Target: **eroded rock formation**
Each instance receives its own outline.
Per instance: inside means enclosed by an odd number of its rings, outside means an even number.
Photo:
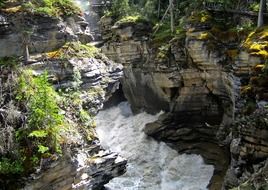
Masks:
[[[107,41],[101,49],[108,57],[124,64],[124,77],[121,81],[125,95],[135,112],[142,110],[152,113],[162,110],[167,112],[160,116],[158,121],[148,124],[145,129],[145,133],[155,138],[166,142],[180,152],[201,154],[206,162],[215,166],[215,171],[209,189],[221,189],[225,177],[224,189],[236,186],[247,179],[254,171],[245,178],[240,177],[246,173],[245,165],[250,164],[248,159],[252,157],[248,151],[257,156],[256,163],[268,155],[264,154],[266,145],[256,145],[267,143],[256,134],[259,131],[248,125],[245,129],[239,128],[239,140],[237,140],[233,132],[235,127],[230,127],[235,119],[235,113],[245,104],[241,100],[240,91],[241,85],[245,84],[250,75],[252,66],[262,62],[260,58],[249,54],[246,50],[241,48],[240,41],[227,32],[217,31],[213,33],[214,29],[211,24],[191,23],[187,25],[185,37],[179,37],[167,42],[163,42],[157,48],[148,35],[149,30],[146,25],[142,31],[148,31],[139,36],[135,36],[135,23],[126,23],[120,26],[116,23],[114,27],[110,26],[114,24],[110,18],[102,18],[103,31]],[[244,166],[239,168],[239,172],[234,173],[241,158],[240,152],[244,157],[243,162]],[[114,32],[107,35],[107,30],[112,28]],[[163,54],[160,50],[166,48]],[[236,181],[230,181],[235,176]],[[229,164],[230,167],[226,175]]]
[[[25,13],[11,14],[0,13],[2,21],[0,25],[4,23],[6,28],[1,33],[0,46],[1,44],[0,57],[19,56],[24,53],[22,32],[24,24],[20,25],[19,14],[23,16],[23,21],[27,20],[27,26],[33,29],[30,39],[29,47],[31,55],[27,64],[10,69],[9,64],[2,66],[0,71],[1,81],[1,98],[0,105],[5,109],[0,110],[1,115],[0,130],[2,132],[0,143],[0,156],[6,155],[17,148],[15,137],[16,130],[24,126],[27,121],[27,113],[14,105],[14,94],[7,89],[16,89],[17,68],[22,72],[30,69],[34,76],[39,76],[47,71],[49,80],[59,92],[64,92],[64,96],[68,99],[72,92],[76,93],[76,103],[71,102],[67,105],[60,101],[61,112],[68,124],[68,130],[62,130],[60,135],[64,142],[62,142],[62,155],[54,154],[50,156],[42,158],[39,166],[33,169],[36,171],[29,176],[22,179],[12,179],[6,181],[0,178],[0,189],[12,189],[14,180],[20,184],[14,184],[14,188],[27,190],[36,189],[100,189],[113,178],[123,174],[126,169],[126,160],[120,157],[118,154],[105,150],[101,147],[94,131],[94,124],[82,122],[78,115],[81,110],[85,110],[93,117],[103,106],[103,104],[119,86],[119,79],[123,76],[122,65],[115,63],[103,55],[99,54],[90,56],[78,56],[80,51],[86,51],[79,49],[70,57],[66,57],[67,51],[63,54],[64,58],[55,55],[59,52],[58,48],[62,47],[67,42],[81,40],[77,43],[77,47],[83,46],[80,42],[90,42],[90,35],[85,31],[87,24],[83,18],[79,16],[70,17],[65,20],[54,19],[46,16],[34,15],[30,16]],[[9,118],[9,122],[6,122],[6,118]]]
[[[88,25],[83,17],[77,15],[63,19],[52,17],[37,15],[33,16],[24,12],[10,13],[0,12],[0,29],[1,39],[0,44],[1,46],[0,57],[9,56],[19,56],[24,54],[25,48],[26,43],[29,47],[30,53],[41,53],[48,52],[54,50],[63,46],[66,42],[74,40],[79,40],[84,43],[88,43],[93,39],[87,27]]]

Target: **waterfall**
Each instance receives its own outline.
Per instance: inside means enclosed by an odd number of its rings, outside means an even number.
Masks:
[[[99,23],[98,23],[100,19],[100,15],[92,9],[92,4],[97,3],[103,2],[100,0],[74,0],[74,1],[80,8],[83,12],[84,16],[86,20],[89,24],[89,27],[90,31],[94,38],[94,41],[101,41],[102,39],[100,33]]]
[[[180,155],[174,150],[169,147],[164,143],[156,141],[144,134],[143,129],[146,123],[154,121],[158,118],[158,115],[152,115],[144,113],[133,115],[127,102],[123,102],[117,106],[106,110],[100,111],[96,118],[97,129],[96,127],[98,136],[103,147],[119,153],[122,156],[128,159],[128,164],[127,171],[123,176],[113,179],[106,187],[111,190],[205,190],[213,174],[213,166],[204,164],[203,159],[198,155],[188,155],[184,154]]]

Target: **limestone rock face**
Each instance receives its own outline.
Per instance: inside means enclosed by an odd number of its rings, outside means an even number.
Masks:
[[[113,19],[109,17],[105,17],[100,20],[101,25],[101,29],[103,38],[105,42],[101,49],[103,53],[111,59],[117,62],[124,64],[138,64],[142,62],[145,62],[148,57],[149,50],[148,43],[150,31],[152,30],[150,23],[146,22],[136,23],[126,23],[120,24],[116,23],[113,27]]]
[[[62,130],[61,135],[64,140],[64,143],[61,157],[55,154],[48,158],[42,158],[40,165],[36,168],[36,172],[29,177],[23,180],[23,184],[27,182],[23,190],[50,189],[64,190],[71,189],[82,189],[89,190],[102,189],[104,184],[108,183],[113,178],[122,175],[126,170],[126,165],[127,161],[115,153],[103,149],[100,145],[93,128],[88,126],[81,126],[81,123],[77,122],[76,118],[69,109],[67,104],[67,108],[61,108],[65,118],[68,123],[68,130]],[[78,108],[71,108],[76,112],[80,112],[80,106],[87,111],[93,116],[102,108],[104,103],[119,86],[119,79],[123,76],[122,65],[115,63],[104,56],[99,55],[93,58],[80,58],[74,57],[69,60],[64,60],[64,65],[62,60],[41,60],[24,66],[23,69],[31,69],[36,76],[48,71],[50,81],[56,88],[68,93],[68,90],[76,89],[76,93],[79,95],[78,99],[80,102]],[[16,127],[20,127],[23,119],[25,123],[26,117],[24,111],[18,111],[11,99],[9,108],[0,109],[1,116],[0,129],[1,133],[0,137],[0,154],[4,155],[16,148],[16,144],[13,138],[15,135]],[[1,72],[2,80],[13,77],[13,74],[8,75],[8,73]],[[1,87],[5,90],[8,84],[3,86],[1,82]],[[3,99],[7,96],[3,90]],[[0,184],[5,184],[1,178]],[[5,118],[9,118],[6,123]],[[8,101],[8,99],[2,102]]]
[[[197,116],[206,116],[206,120],[217,120],[217,123],[228,122],[233,116],[234,96],[232,91],[233,85],[232,80],[232,76],[228,74],[220,64],[224,57],[219,57],[217,52],[209,52],[204,41],[194,39],[199,33],[192,33],[186,39],[186,43],[184,47],[173,42],[171,45],[171,53],[169,62],[158,60],[153,57],[153,53],[148,41],[141,41],[146,38],[133,39],[136,37],[130,37],[134,32],[129,32],[129,25],[125,31],[121,28],[116,30],[116,35],[120,35],[119,42],[106,43],[101,50],[110,58],[124,64],[124,77],[122,80],[123,88],[125,95],[130,102],[134,111],[142,109],[154,113],[162,110],[193,115],[193,113]],[[123,33],[125,32],[130,36],[123,40]],[[189,58],[193,61],[188,61]]]
[[[31,60],[21,69],[31,69],[36,76],[46,72],[48,73],[49,79],[56,89],[68,94],[69,91],[75,91],[78,95],[79,105],[71,110],[67,107],[66,109],[61,107],[61,111],[68,123],[68,130],[63,130],[61,135],[64,139],[64,143],[61,157],[52,154],[51,158],[42,158],[40,165],[33,174],[21,183],[27,182],[23,190],[46,189],[55,189],[59,190],[76,189],[102,189],[104,184],[108,183],[113,178],[125,173],[127,161],[115,153],[105,150],[100,146],[93,127],[81,126],[81,122],[77,121],[77,116],[71,111],[76,110],[78,115],[80,110],[87,110],[91,116],[96,115],[99,110],[103,107],[103,103],[119,88],[119,80],[123,75],[123,66],[115,63],[101,54],[96,55],[93,57],[84,57],[74,56],[68,60],[54,57],[44,56],[41,54],[59,48],[67,42],[74,40],[79,40],[85,43],[90,41],[91,37],[87,30],[87,24],[84,18],[77,16],[67,18],[64,20],[54,19],[49,17],[37,16],[29,17],[29,15],[9,14],[0,13],[0,44],[1,48],[0,53],[0,57],[19,56],[24,53],[23,47],[26,40],[23,32],[25,25],[31,29],[28,44],[31,54],[30,56]],[[2,121],[0,123],[0,131],[10,135],[0,139],[0,154],[6,154],[15,147],[13,138],[17,128],[21,127],[22,119],[26,119],[21,112],[16,112],[12,112],[14,118],[7,129]],[[1,120],[5,117],[10,116],[9,109],[0,109],[1,116]],[[12,77],[14,76],[1,68],[1,79]],[[0,102],[1,103],[6,101],[13,105],[13,100],[8,99]],[[0,178],[0,184],[9,184],[4,182]],[[1,86],[8,90],[8,86],[2,86],[2,79]],[[21,19],[27,23],[20,23]]]
[[[85,43],[91,42],[92,38],[87,27],[87,23],[86,23],[84,18],[79,16],[70,17],[63,20],[44,16],[32,15],[28,15],[23,13],[19,14],[8,14],[0,12],[0,32],[1,36],[0,45],[1,46],[0,57],[9,56],[18,56],[23,55],[26,43],[29,47],[30,53],[39,53],[51,51],[56,49],[64,45],[67,41],[76,40],[80,40]]]
[[[110,58],[124,64],[124,76],[121,81],[124,94],[130,103],[134,112],[142,110],[152,113],[162,110],[166,112],[159,117],[158,121],[148,124],[145,128],[145,133],[167,143],[179,152],[202,154],[206,162],[215,166],[215,171],[209,189],[216,189],[228,189],[248,180],[252,174],[264,166],[262,163],[267,157],[266,129],[252,125],[247,121],[237,127],[231,127],[235,119],[235,114],[243,105],[240,95],[241,84],[248,80],[252,67],[261,62],[260,58],[251,55],[243,49],[237,51],[237,55],[233,57],[228,54],[238,48],[241,44],[213,42],[202,37],[212,26],[199,27],[197,31],[188,29],[185,40],[173,40],[167,43],[169,48],[164,58],[160,56],[146,35],[138,38],[134,36],[135,31],[133,26],[112,27],[112,19],[105,22],[105,30],[114,29],[107,37],[107,41],[102,48],[103,52]]]
[[[65,155],[60,159],[49,166],[46,170],[32,175],[32,179],[22,190],[48,189],[67,190],[76,189],[83,190],[96,189],[100,189],[113,178],[121,175],[125,173],[126,167],[126,160],[122,158],[115,153],[110,152],[102,150],[99,144],[89,145],[85,147],[81,148],[77,148],[70,150],[65,150]]]
[[[168,112],[160,117],[158,121],[147,125],[145,129],[145,133],[159,140],[167,142],[173,147],[180,152],[194,153],[202,155],[207,163],[215,165],[215,174],[211,182],[210,189],[220,189],[229,161],[227,142],[223,142],[229,131],[224,127],[232,122],[234,117],[235,97],[235,92],[234,77],[226,65],[221,64],[227,59],[219,50],[210,50],[206,40],[198,40],[199,32],[192,32],[186,33],[186,38],[183,42],[175,40],[169,41],[170,47],[165,58],[159,58],[156,51],[147,40],[142,40],[147,38],[140,38],[133,41],[134,37],[129,36],[131,33],[129,27],[125,30],[121,29],[115,33],[123,36],[118,38],[118,42],[113,42],[106,43],[102,49],[105,54],[110,58],[116,60],[124,65],[124,76],[121,80],[124,94],[130,103],[134,112],[138,112],[144,110],[151,113],[155,113],[161,110]]]
[[[246,182],[248,180],[252,182],[252,180],[256,182],[258,173],[267,173],[267,162],[265,167],[265,162],[268,156],[268,145],[267,116],[267,111],[262,109],[257,109],[253,114],[249,116],[245,116],[237,120],[237,122],[233,124],[234,126],[233,139],[230,146],[230,150],[232,158],[230,166],[227,173],[224,185],[225,185],[226,189],[237,186],[242,183]],[[259,189],[256,187],[264,182],[260,183],[256,183],[252,185],[252,189]],[[259,175],[260,181],[263,180]]]
[[[106,43],[102,48],[102,52],[111,59],[117,62],[124,64],[138,64],[142,62],[146,61],[148,54],[148,47],[146,43],[147,42],[140,41],[131,40],[127,41],[117,42]]]
[[[67,131],[65,135],[67,139],[66,146],[63,156],[56,161],[48,164],[46,160],[42,160],[41,170],[32,174],[23,190],[46,189],[57,189],[61,190],[74,189],[100,189],[113,178],[122,175],[126,170],[126,165],[127,161],[115,153],[102,149],[99,144],[98,139],[96,139],[90,144],[84,140],[83,134],[78,127],[72,127]],[[55,60],[51,62],[42,61],[27,65],[27,67],[33,70],[35,75],[39,75],[46,71],[49,73],[49,77],[57,89],[78,89],[83,108],[88,110],[91,115],[94,115],[102,108],[103,104],[119,86],[119,80],[122,76],[122,65],[117,64],[103,56],[99,55],[99,57],[93,58],[73,58],[65,62],[64,69],[61,60]]]
[[[259,63],[261,62],[261,61],[260,57],[253,56],[249,54],[249,53],[245,51],[240,51],[236,61],[236,71],[235,69],[236,75],[241,76],[248,76],[252,71],[252,69],[251,68],[255,66]]]
[[[99,55],[99,57],[93,58],[73,58],[69,60],[63,65],[62,61],[57,60],[50,62],[44,62],[42,61],[27,65],[27,67],[33,70],[36,75],[42,74],[46,69],[50,75],[51,81],[57,89],[80,88],[80,98],[83,103],[83,107],[87,109],[90,114],[94,115],[103,107],[103,103],[118,89],[120,84],[119,80],[123,75],[123,66],[119,64],[115,63],[104,56]]]

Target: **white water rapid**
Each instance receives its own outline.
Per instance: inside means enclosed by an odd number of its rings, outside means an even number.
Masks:
[[[195,155],[180,155],[174,150],[169,147],[164,143],[160,143],[145,135],[143,131],[145,124],[156,120],[158,116],[151,115],[144,113],[133,115],[127,102],[122,102],[118,106],[102,111],[100,111],[96,118],[97,128],[97,133],[101,143],[104,148],[117,152],[122,156],[128,159],[128,164],[127,171],[123,176],[115,178],[106,185],[107,189],[114,190],[205,190],[213,173],[214,168],[210,165],[205,165],[201,156]]]

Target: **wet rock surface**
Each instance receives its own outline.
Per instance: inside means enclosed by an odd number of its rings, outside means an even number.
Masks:
[[[44,171],[39,171],[39,173],[32,174],[30,182],[22,190],[47,189],[57,189],[61,190],[74,189],[82,189],[86,190],[91,189],[96,190],[100,189],[113,178],[121,175],[125,173],[127,161],[116,154],[102,149],[99,144],[94,144],[79,148],[78,147],[67,150],[65,150],[65,155],[57,161],[48,166]]]

